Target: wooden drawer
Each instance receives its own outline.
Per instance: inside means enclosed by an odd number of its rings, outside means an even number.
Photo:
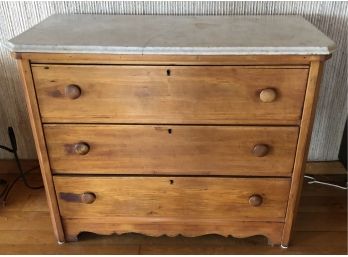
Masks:
[[[267,67],[239,66],[125,66],[103,65],[42,65],[34,64],[32,70],[41,116],[44,123],[64,122],[75,123],[142,123],[165,124],[297,124],[301,117],[308,72],[307,66],[293,68],[278,66]],[[263,102],[259,99],[261,94],[264,100],[275,97],[274,102]],[[274,96],[270,90],[275,92]]]
[[[45,124],[44,130],[51,168],[53,173],[107,174],[167,174],[198,175],[243,175],[266,176],[290,176],[292,172],[299,128],[295,127],[230,126],[139,125],[61,125]]]
[[[274,178],[253,178],[173,177],[109,177],[97,177],[54,176],[54,182],[59,205],[60,213],[63,219],[77,218],[108,219],[129,218],[129,220],[137,218],[147,221],[160,219],[165,220],[219,220],[254,221],[284,221],[290,185],[290,179]]]

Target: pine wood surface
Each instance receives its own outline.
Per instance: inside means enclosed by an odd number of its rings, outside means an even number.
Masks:
[[[228,178],[186,177],[120,177],[54,176],[54,182],[65,233],[65,237],[67,241],[75,240],[80,231],[85,231],[104,234],[136,232],[152,236],[171,235],[197,236],[214,233],[227,236],[246,237],[253,235],[266,235],[272,244],[280,244],[280,240],[284,221],[290,184],[290,179],[281,178],[277,179],[269,178]],[[62,194],[79,195],[85,192],[95,195],[95,201],[89,204],[73,201],[60,195]],[[262,203],[258,206],[251,206],[250,199],[254,194],[262,198]]]
[[[282,245],[287,246],[290,240],[293,225],[296,217],[303,181],[303,175],[305,171],[306,159],[307,158],[315,112],[316,105],[323,68],[324,63],[319,61],[315,62],[312,62],[310,67],[303,110],[300,126],[300,130],[298,140],[291,185],[284,228],[282,240]]]
[[[309,67],[295,68],[284,68],[280,66],[152,66],[92,65],[40,65],[32,64],[32,71],[43,123],[65,122],[70,123],[118,123],[187,124],[244,124],[248,123],[257,124],[296,124],[300,120]],[[265,103],[260,100],[261,91],[270,88],[275,91],[276,97],[274,101]],[[70,85],[77,85],[81,91],[81,95],[76,99],[70,99],[66,94],[66,87]]]
[[[54,233],[59,242],[64,242],[64,235],[63,231],[60,217],[58,209],[57,200],[55,196],[54,188],[46,146],[44,136],[41,120],[39,107],[36,98],[36,94],[32,78],[32,74],[30,65],[30,61],[24,59],[17,62],[19,70],[20,70],[22,79],[22,84],[27,106],[29,117],[34,139],[41,170],[41,174],[42,176],[47,198],[49,210],[50,210],[52,224],[54,228]]]
[[[54,176],[54,181],[60,212],[62,218],[91,218],[96,220],[100,219],[135,218],[151,221],[172,221],[177,223],[196,220],[211,221],[227,220],[248,221],[284,221],[287,199],[290,186],[290,179],[284,178],[228,178],[194,177],[131,177],[125,176],[119,177],[111,176]],[[71,202],[61,198],[58,194],[65,193],[81,194],[85,192],[91,192],[96,195],[95,201],[90,204]],[[260,195],[263,199],[260,206],[252,206],[249,202],[249,198],[255,194]]]
[[[287,250],[267,245],[267,238],[260,236],[255,236],[241,239],[214,235],[209,235],[191,238],[181,236],[171,237],[165,236],[151,237],[133,233],[121,235],[102,236],[89,233],[82,233],[78,242],[58,245],[54,236],[50,222],[46,198],[43,190],[29,190],[20,181],[9,196],[7,207],[0,209],[0,254],[347,254],[347,191],[316,185],[304,185],[291,246]],[[34,174],[29,177],[29,181],[33,184],[42,184],[41,178],[38,174]],[[346,180],[346,175],[334,175],[337,181]],[[333,176],[328,174],[327,178],[333,181]],[[7,177],[12,178],[12,174]]]
[[[305,173],[309,175],[311,174],[314,175],[324,174],[328,175],[341,174],[346,174],[346,170],[340,161],[330,161],[326,162],[318,161],[316,162],[307,162],[306,164]],[[0,174],[18,174],[18,170],[15,161],[12,159],[0,159]],[[28,170],[34,167],[38,167],[39,165],[38,160],[34,159],[21,159],[21,164],[24,170]],[[33,173],[39,173],[39,170],[33,170]]]
[[[61,124],[59,125],[44,125],[44,132],[52,171],[57,174],[148,174],[201,175],[282,176],[291,176],[293,166],[298,134],[298,127],[226,126],[210,126],[138,125],[73,125]],[[254,145],[265,144],[269,147],[269,152],[263,157],[254,156],[253,151]],[[73,147],[80,142],[86,142],[90,148],[89,152],[84,155],[76,154]]]
[[[292,227],[299,200],[304,162],[307,155],[310,134],[312,126],[316,99],[322,66],[320,61],[311,61],[309,69],[286,69],[270,67],[245,66],[241,67],[210,66],[200,67],[170,66],[162,68],[151,66],[137,67],[115,66],[43,65],[32,65],[33,76],[29,77],[29,60],[24,58],[21,62],[24,77],[27,82],[26,92],[28,108],[31,112],[31,120],[37,149],[52,217],[52,221],[56,224],[55,233],[58,241],[62,241],[62,224],[59,218],[59,209],[57,205],[50,171],[51,160],[49,161],[43,133],[39,118],[44,122],[84,122],[88,123],[99,122],[124,123],[158,123],[160,118],[167,124],[175,123],[188,124],[223,124],[220,120],[235,124],[240,124],[233,121],[250,121],[256,125],[264,123],[270,125],[274,119],[276,125],[287,124],[299,124],[301,129],[299,134],[289,195],[281,244],[287,246],[289,242]],[[70,155],[70,147],[84,156],[91,147],[83,141],[74,146],[64,145]],[[60,84],[62,79],[64,86],[64,93],[62,88],[53,88],[53,91],[43,92],[47,85]],[[73,105],[69,107],[73,100],[75,104],[89,95],[98,95],[79,106]],[[280,244],[280,237],[273,233],[268,238],[276,244]],[[237,96],[233,102],[237,106],[233,108],[226,95],[230,98]],[[73,77],[76,81],[70,82],[67,86],[65,81],[67,77]],[[196,108],[197,103],[208,99],[201,108]],[[264,155],[263,147],[257,149],[257,155]],[[74,235],[69,232],[65,236],[68,242]],[[88,86],[86,91],[80,86],[79,81]],[[211,90],[212,85],[222,87],[218,90]],[[96,101],[96,99],[111,99],[110,104],[106,101]],[[45,110],[46,106],[55,106],[49,111]],[[60,104],[54,104],[54,100],[63,100]],[[50,105],[42,101],[50,99]],[[108,110],[109,106],[115,106],[114,110]],[[109,87],[115,83],[119,87]],[[282,112],[272,113],[275,109]],[[237,233],[237,237],[246,235]],[[149,76],[151,83],[146,83]],[[201,109],[207,114],[202,115]],[[177,138],[173,137],[174,145]],[[143,80],[137,80],[139,75]],[[95,108],[90,108],[92,102]],[[115,95],[114,88],[118,88]],[[40,113],[37,111],[40,104]],[[157,226],[156,235],[159,235]],[[278,122],[280,119],[286,123]],[[93,72],[96,76],[90,76]],[[210,107],[206,111],[205,106]],[[91,110],[97,110],[94,114]],[[153,102],[157,105],[152,107]],[[91,86],[93,90],[88,91]],[[208,112],[214,110],[212,114]],[[50,114],[52,119],[48,118]]]
[[[172,64],[189,65],[209,65],[213,64],[220,65],[270,65],[274,64],[289,65],[308,65],[312,61],[322,61],[330,58],[331,55],[326,56],[312,55],[307,56],[301,55],[284,55],[275,57],[270,55],[227,55],[223,56],[195,55],[144,55],[133,55],[129,54],[123,55],[97,54],[76,54],[54,53],[12,53],[12,57],[18,59],[30,59],[34,64],[51,63],[63,63],[61,64],[71,63],[84,64],[82,63],[103,64],[134,64],[139,65],[143,64],[164,65]]]

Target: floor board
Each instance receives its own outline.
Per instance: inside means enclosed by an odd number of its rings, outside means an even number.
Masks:
[[[90,233],[81,234],[79,242],[69,243],[58,245],[53,235],[53,231],[49,217],[45,195],[43,190],[31,190],[27,188],[19,181],[8,198],[8,204],[4,207],[0,207],[0,254],[347,254],[347,191],[318,185],[304,185],[299,211],[295,224],[295,229],[291,246],[287,250],[267,245],[267,239],[262,236],[255,236],[243,239],[213,235],[209,235],[192,238],[179,236],[171,238],[166,236],[152,237],[131,233],[122,235],[100,236]],[[347,175],[326,175],[321,178],[328,180],[339,181]],[[30,182],[37,185],[41,183],[41,179],[36,173],[29,177]],[[7,175],[8,180],[14,175]],[[319,172],[324,173],[321,167]]]

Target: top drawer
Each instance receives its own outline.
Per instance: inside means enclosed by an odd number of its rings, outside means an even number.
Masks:
[[[279,66],[269,67],[231,66],[127,66],[105,65],[32,65],[32,69],[42,120],[48,123],[59,122],[82,123],[109,123],[208,124],[296,124],[301,117],[302,108],[307,80],[308,71],[307,67],[289,68]]]

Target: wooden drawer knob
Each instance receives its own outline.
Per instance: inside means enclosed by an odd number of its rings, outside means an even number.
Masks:
[[[88,192],[84,192],[86,193],[81,194],[81,202],[86,204],[90,204],[94,202],[96,199],[96,195],[94,193]]]
[[[65,87],[65,94],[68,98],[72,99],[76,99],[80,97],[81,95],[81,88],[77,85],[72,84]]]
[[[90,147],[87,143],[83,142],[82,142],[75,144],[74,148],[74,152],[77,154],[81,155],[85,155],[89,152],[90,148]]]
[[[60,198],[61,199],[68,202],[75,202],[80,203],[89,204],[93,203],[96,199],[96,195],[94,193],[90,192],[86,192],[81,194],[69,193],[62,192],[58,194]]]
[[[252,206],[256,207],[261,205],[263,201],[262,196],[255,194],[256,195],[252,195],[249,199],[249,204]]]
[[[265,103],[269,103],[275,101],[275,100],[277,96],[277,94],[275,90],[270,88],[266,89],[264,89],[261,91],[259,96],[261,101]]]
[[[252,151],[253,155],[257,157],[263,157],[267,155],[269,151],[269,146],[264,144],[259,144],[255,145]]]

